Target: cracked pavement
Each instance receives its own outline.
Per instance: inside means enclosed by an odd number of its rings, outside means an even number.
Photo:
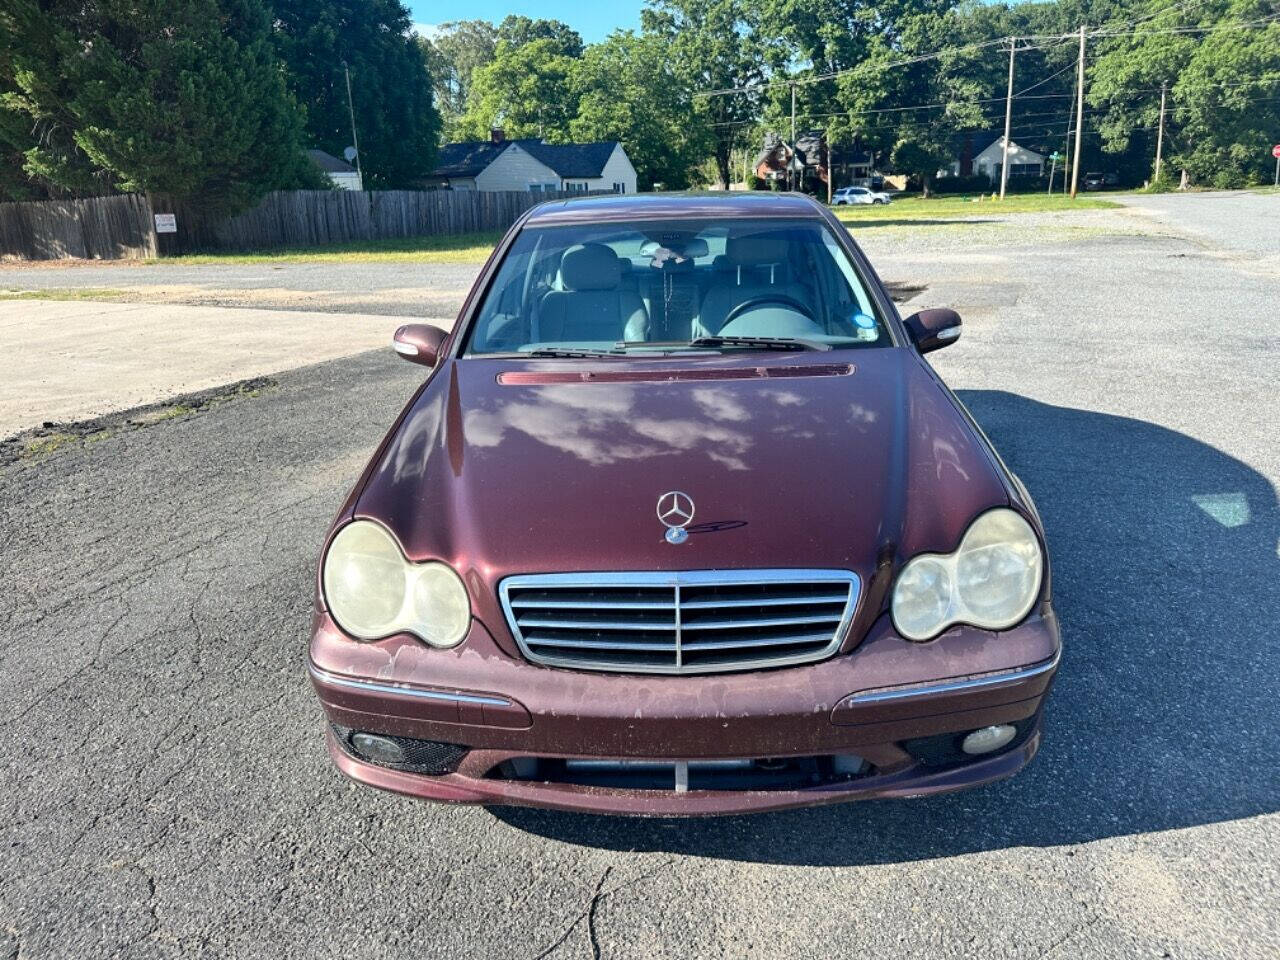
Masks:
[[[1044,751],[1018,778],[966,794],[717,820],[621,820],[521,810],[434,806],[348,784],[330,767],[304,665],[316,552],[325,527],[386,427],[419,380],[420,370],[382,350],[278,375],[275,388],[0,469],[0,634],[6,641],[0,691],[0,957],[483,957],[1272,958],[1280,951],[1280,647],[1280,534],[1276,303],[1280,285],[1265,246],[1183,234],[1166,212],[1156,230],[944,257],[904,244],[875,258],[885,274],[929,284],[912,306],[956,305],[966,318],[965,336],[935,362],[1036,498],[1047,527],[1067,654],[1049,706]],[[1280,198],[1258,198],[1220,215],[1275,220]]]

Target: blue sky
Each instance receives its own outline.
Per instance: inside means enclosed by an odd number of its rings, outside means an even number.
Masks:
[[[568,24],[579,32],[587,43],[598,41],[617,28],[638,28],[643,0],[593,0],[466,0],[405,0],[415,22],[424,27],[453,20],[470,19],[485,19],[496,23],[509,14],[521,14],[532,18],[557,19]]]

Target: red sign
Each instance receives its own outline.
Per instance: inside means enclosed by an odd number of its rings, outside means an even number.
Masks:
[[[1276,144],[1278,145],[1273,146],[1272,153],[1273,157],[1280,159],[1280,144]]]

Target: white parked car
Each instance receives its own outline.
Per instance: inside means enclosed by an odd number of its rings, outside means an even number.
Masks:
[[[888,193],[873,191],[866,187],[852,186],[839,189],[834,194],[832,200],[832,206],[862,204],[888,204],[891,199]]]

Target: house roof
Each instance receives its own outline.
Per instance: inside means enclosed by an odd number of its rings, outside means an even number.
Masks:
[[[496,143],[488,141],[470,141],[440,145],[436,165],[432,172],[431,176],[468,178],[477,176],[484,170],[504,151],[510,146],[511,141],[503,141]]]
[[[563,178],[595,178],[602,175],[604,167],[618,145],[616,141],[610,141],[582,144],[551,144],[535,138],[495,142],[475,141],[445,144],[440,147],[436,166],[431,175],[438,177],[475,177],[490,165],[510,146],[517,145]]]
[[[315,149],[306,150],[308,156],[324,173],[357,173],[356,168],[344,161],[321,150]]]
[[[561,176],[567,178],[594,178],[602,175],[604,167],[618,145],[616,141],[610,141],[580,144],[550,144],[538,139],[523,139],[516,141],[518,145]]]
[[[1003,128],[996,129],[964,131],[955,135],[953,142],[957,155],[963,155],[967,143],[974,158],[1002,140],[1003,136]],[[1010,144],[1041,156],[1048,156],[1039,144],[1031,146],[1025,138],[1021,143],[1017,138],[1010,136]]]
[[[823,162],[826,151],[825,131],[811,130],[799,133],[796,138],[795,153],[806,166],[820,166]],[[757,155],[755,164],[757,168],[762,164],[767,164],[776,169],[785,168],[787,143],[781,136],[775,133],[770,133],[765,135],[761,152]],[[849,156],[841,157],[845,162],[861,163],[869,161],[869,157],[863,152],[852,153],[845,149]]]

